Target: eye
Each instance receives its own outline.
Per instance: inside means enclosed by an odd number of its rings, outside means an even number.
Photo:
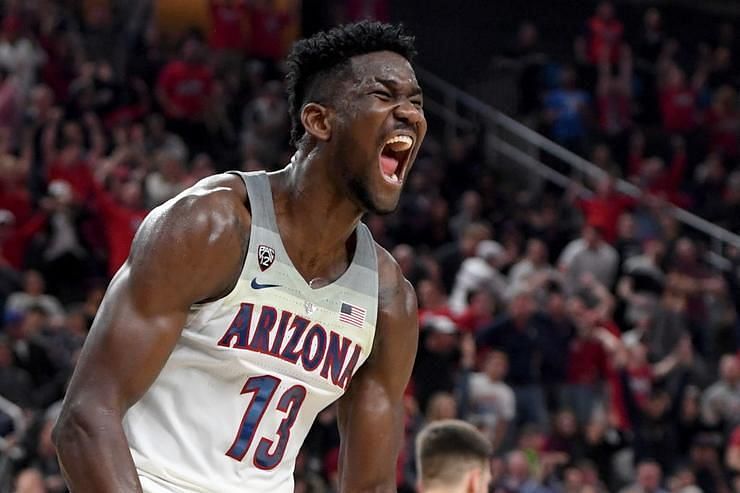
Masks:
[[[412,99],[411,102],[413,104],[418,108],[423,108],[423,100],[420,98],[414,98],[416,99]]]
[[[384,90],[376,90],[371,92],[371,96],[372,95],[383,101],[389,101],[392,97],[390,93],[388,91]]]

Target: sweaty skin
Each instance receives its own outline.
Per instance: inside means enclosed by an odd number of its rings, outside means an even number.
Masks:
[[[126,411],[144,395],[161,370],[179,338],[191,304],[222,298],[235,287],[248,246],[251,217],[244,183],[235,175],[219,175],[205,179],[152,212],[138,230],[129,258],[111,282],[80,357],[54,431],[54,440],[65,477],[73,493],[142,492],[121,423]],[[402,188],[383,179],[378,160],[380,150],[391,132],[412,132],[416,139],[400,178],[406,178],[426,131],[418,85],[408,61],[393,52],[377,52],[351,58],[352,78],[333,105],[310,103],[303,107],[302,120],[308,140],[295,155],[293,165],[270,176],[278,225],[285,248],[297,270],[307,281],[318,277],[333,283],[348,267],[354,247],[354,229],[367,210],[388,211],[395,208]],[[340,483],[342,492],[395,493],[395,468],[403,431],[402,395],[411,373],[417,345],[417,306],[414,291],[389,253],[378,246],[379,300],[375,342],[370,356],[354,377],[339,403],[340,453]]]

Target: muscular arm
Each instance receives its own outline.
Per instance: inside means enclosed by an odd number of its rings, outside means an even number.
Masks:
[[[155,379],[168,358],[180,334],[191,304],[225,294],[233,284],[238,273],[248,227],[249,214],[240,202],[244,195],[233,181],[239,178],[222,176],[206,180],[152,212],[138,232],[128,260],[112,280],[84,347],[65,399],[61,415],[54,430],[54,441],[65,477],[73,493],[140,492],[141,488],[121,423],[124,414],[146,391]]]
[[[412,287],[403,277],[398,267],[386,251],[379,249],[379,314],[374,345],[370,358],[354,377],[344,397],[340,400],[338,417],[341,440],[340,457],[340,492],[357,493],[384,493],[396,491],[396,464],[404,432],[403,393],[411,374],[417,347],[418,327],[416,298]]]

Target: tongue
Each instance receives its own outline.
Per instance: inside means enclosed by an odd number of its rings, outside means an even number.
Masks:
[[[387,176],[392,176],[396,171],[400,162],[396,158],[389,156],[381,155],[380,161],[381,167],[382,172]]]

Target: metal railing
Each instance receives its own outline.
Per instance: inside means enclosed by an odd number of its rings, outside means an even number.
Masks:
[[[451,135],[457,130],[473,124],[473,119],[483,120],[490,125],[488,138],[492,141],[497,152],[514,162],[532,171],[541,177],[565,189],[573,182],[572,178],[539,160],[539,153],[547,153],[583,176],[595,179],[603,178],[608,174],[596,165],[551,140],[423,68],[417,67],[416,73],[425,89],[425,100],[429,100],[428,93],[430,88],[439,98],[430,98],[435,102],[430,108],[425,101],[425,106],[445,122],[445,135]],[[718,268],[727,268],[729,263],[724,257],[725,246],[732,245],[740,249],[740,236],[729,231],[673,204],[666,204],[667,211],[683,225],[703,234],[709,239],[709,260]],[[627,195],[636,197],[642,194],[641,190],[633,184],[618,178],[615,182],[617,190]],[[510,143],[519,141],[525,144],[523,148]],[[508,134],[512,139],[501,138],[503,133]],[[447,117],[454,114],[454,120]]]

